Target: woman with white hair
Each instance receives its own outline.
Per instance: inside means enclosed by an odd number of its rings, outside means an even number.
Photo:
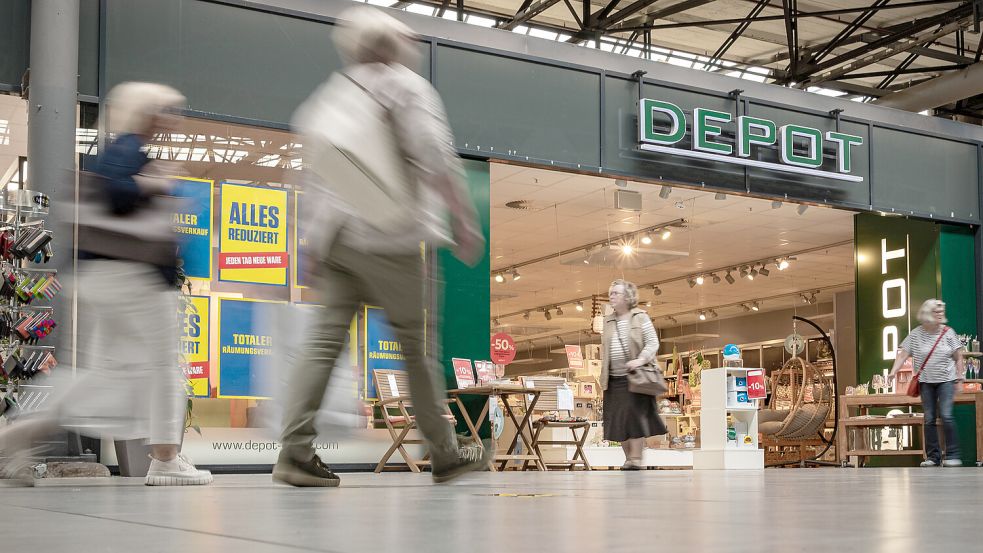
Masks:
[[[105,107],[111,139],[101,151],[93,172],[99,178],[87,179],[79,203],[79,289],[81,353],[77,380],[70,384],[46,412],[21,420],[0,432],[0,453],[11,457],[0,472],[25,484],[32,484],[27,454],[34,440],[61,427],[96,437],[110,436],[118,440],[143,439],[152,447],[146,485],[202,485],[213,481],[210,472],[197,469],[179,450],[185,421],[185,379],[178,363],[177,241],[169,225],[173,210],[171,190],[176,169],[149,158],[145,149],[156,134],[172,130],[185,99],[178,91],[165,85],[132,82],[118,85],[109,93]]]
[[[605,319],[602,343],[602,360],[601,383],[603,391],[603,427],[605,439],[620,442],[627,459],[621,470],[641,470],[645,438],[665,434],[668,430],[659,415],[654,397],[630,392],[628,384],[628,372],[654,362],[659,348],[658,336],[648,314],[638,307],[638,291],[635,284],[620,279],[614,281],[609,288],[609,304],[614,312]]]
[[[962,380],[965,369],[962,352],[964,347],[953,329],[946,326],[945,303],[936,299],[928,299],[920,308],[918,314],[920,326],[913,329],[902,343],[889,376],[892,380],[907,359],[912,358],[916,373],[914,377],[919,379],[924,416],[924,433],[927,459],[920,465],[924,467],[946,466],[953,467],[962,466],[953,410],[957,382]],[[940,450],[937,421],[941,417],[945,438],[945,452],[944,461]]]

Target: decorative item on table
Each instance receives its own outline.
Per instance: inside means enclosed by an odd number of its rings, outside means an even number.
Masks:
[[[872,376],[871,383],[873,387],[875,394],[882,393],[886,393],[886,380],[881,374],[876,374]]]
[[[856,391],[856,395],[870,395],[870,382],[865,382],[867,383],[862,383],[857,386]]]
[[[704,357],[702,350],[699,350],[689,357],[689,385],[694,388],[700,386],[701,380],[701,374],[702,370],[711,368],[711,362]]]

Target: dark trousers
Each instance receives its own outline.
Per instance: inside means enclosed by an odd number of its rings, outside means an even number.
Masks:
[[[941,383],[920,383],[920,390],[925,420],[924,425],[925,442],[927,458],[941,465],[942,458],[939,441],[937,423],[938,418],[942,419],[946,450],[945,458],[951,460],[960,458],[960,453],[953,410],[956,381],[950,381]]]

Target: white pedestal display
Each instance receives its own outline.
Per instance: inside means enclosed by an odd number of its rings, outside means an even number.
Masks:
[[[764,451],[759,449],[758,436],[758,411],[757,402],[736,401],[738,389],[728,390],[728,377],[733,377],[730,388],[735,388],[734,381],[740,378],[746,379],[747,371],[756,369],[740,368],[718,368],[703,370],[701,376],[702,401],[701,420],[701,448],[693,452],[693,468],[697,470],[744,469],[764,469]],[[728,438],[728,417],[732,418],[736,436],[734,440]],[[743,391],[746,397],[746,384]],[[732,402],[728,401],[729,392]]]

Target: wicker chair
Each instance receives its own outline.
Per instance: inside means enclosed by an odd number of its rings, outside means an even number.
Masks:
[[[798,450],[797,458],[791,462],[804,461],[807,457],[805,448],[820,447],[825,444],[822,434],[828,417],[833,407],[833,390],[831,380],[804,359],[795,356],[771,376],[772,395],[767,408],[759,412],[759,430],[764,438],[764,445],[769,448],[776,448],[783,451]]]

